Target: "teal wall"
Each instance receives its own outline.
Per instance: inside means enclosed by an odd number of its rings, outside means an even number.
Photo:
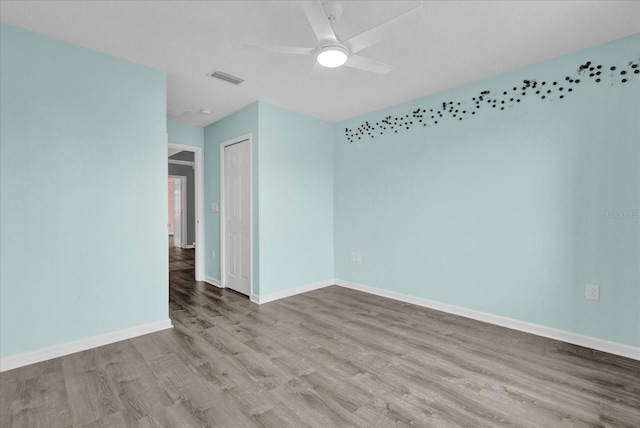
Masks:
[[[173,121],[167,121],[167,125],[168,141],[171,143],[202,147],[204,146],[204,128],[199,126],[191,125]]]
[[[640,34],[625,39],[335,124],[335,278],[634,346],[640,346],[640,172],[640,79],[626,63],[640,59]],[[603,65],[600,83],[576,70],[587,61]],[[487,90],[500,101],[494,109],[484,99],[479,110],[472,98]],[[380,129],[374,125],[390,115],[391,121],[415,121],[407,127]],[[585,301],[586,283],[601,285],[601,301]],[[448,101],[454,101],[454,112],[432,119],[430,109],[438,110]],[[539,94],[527,87],[525,96],[518,95],[528,79],[537,79]],[[349,261],[350,251],[362,251],[362,264]],[[423,108],[423,124],[412,113]],[[368,126],[376,128],[371,139]],[[566,82],[566,76],[581,82]],[[358,139],[358,127],[365,132]]]
[[[256,102],[204,128],[204,185],[205,225],[205,275],[216,280],[221,280],[220,255],[220,243],[221,239],[220,224],[220,212],[212,213],[209,208],[212,203],[221,203],[220,186],[220,144],[229,140],[251,133],[252,137],[252,161],[253,171],[252,182],[253,226],[253,293],[257,294],[259,289],[259,258],[257,253],[259,246],[259,230],[258,215],[259,211],[258,196],[259,192],[258,183],[259,123],[258,116],[260,103]],[[211,259],[212,249],[216,254],[216,259]]]
[[[333,278],[333,128],[332,124],[275,106],[261,102],[259,113],[260,138],[259,175],[260,196],[259,200],[260,242],[260,296]]]
[[[166,94],[164,73],[75,46],[0,22],[0,243],[0,356],[6,357],[168,318],[168,251],[166,241]]]
[[[331,279],[333,274],[333,126],[326,122],[262,102],[257,102],[205,128],[205,205],[220,201],[220,143],[252,132],[253,190],[253,225],[254,229],[253,250],[253,294],[263,296],[271,293]],[[210,258],[212,248],[220,255],[220,213],[206,212],[205,219],[207,264],[206,275],[220,280],[220,262]]]
[[[220,143],[251,132],[253,170],[254,294],[262,296],[334,278],[345,280],[625,344],[640,346],[640,109],[640,78],[631,72],[623,85],[619,71],[640,58],[639,35],[338,123],[334,125],[258,101],[204,129],[166,120],[165,77],[163,73],[0,23],[0,199],[0,307],[1,357],[9,356],[167,318],[166,173],[166,133],[174,143],[204,147],[205,274],[220,280],[220,218],[207,207],[220,201]],[[508,100],[525,79],[549,82],[552,92],[544,100],[529,90],[520,102]],[[426,127],[411,113],[419,109],[437,109],[452,100],[464,119],[445,113],[436,125],[425,113]],[[604,65],[603,83],[575,73],[578,66],[588,61]],[[374,139],[366,134],[386,117],[414,123],[402,128],[377,129]],[[474,98],[484,91],[506,102],[494,108],[484,102],[473,116]],[[585,283],[602,285],[600,302],[584,300]],[[348,260],[352,251],[363,253],[361,264]],[[582,79],[580,83],[565,83],[565,76]]]

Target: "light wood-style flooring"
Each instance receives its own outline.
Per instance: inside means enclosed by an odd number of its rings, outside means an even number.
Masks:
[[[522,333],[338,287],[330,287],[259,306],[240,295],[193,280],[193,250],[171,249],[170,315],[175,328],[2,373],[0,377],[0,427],[14,427],[323,427],[640,427],[640,362]]]

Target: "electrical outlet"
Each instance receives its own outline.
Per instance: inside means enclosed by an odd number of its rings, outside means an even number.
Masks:
[[[362,255],[359,251],[357,254],[356,252],[356,260],[358,263],[362,262]]]
[[[351,252],[350,254],[350,258],[351,262],[355,262],[357,258],[357,256],[355,252]]]
[[[600,286],[598,285],[587,284],[586,287],[586,296],[585,294],[586,299],[598,301],[600,296]]]
[[[215,250],[212,250],[211,255],[212,259],[215,259],[216,258],[216,254]]]

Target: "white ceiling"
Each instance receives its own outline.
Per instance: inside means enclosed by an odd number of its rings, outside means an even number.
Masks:
[[[267,44],[314,47],[317,41],[299,3],[295,1],[18,1],[0,0],[0,20],[167,72],[167,108],[188,111],[179,121],[200,126],[207,125],[257,100],[264,101],[328,121],[334,122],[458,86],[632,34],[640,32],[640,1],[343,1],[344,13],[334,26],[337,33],[345,40],[421,4],[424,14],[421,23],[360,52],[363,56],[394,65],[395,69],[387,75],[379,75],[348,68],[328,69],[316,66],[312,57],[270,53],[243,48],[243,44]],[[205,76],[214,69],[241,77],[246,81],[237,86]],[[213,113],[205,116],[198,111],[204,107]]]

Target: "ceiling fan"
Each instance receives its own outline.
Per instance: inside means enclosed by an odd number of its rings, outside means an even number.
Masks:
[[[259,45],[245,45],[245,47],[278,53],[304,55],[314,55],[321,66],[332,68],[343,66],[380,74],[386,74],[392,70],[393,66],[356,54],[364,49],[394,35],[394,33],[407,26],[420,20],[422,16],[422,6],[419,6],[345,41],[341,40],[333,30],[332,23],[342,15],[342,6],[339,2],[331,1],[322,3],[318,0],[300,2],[318,40],[318,44],[312,48],[300,47]]]

